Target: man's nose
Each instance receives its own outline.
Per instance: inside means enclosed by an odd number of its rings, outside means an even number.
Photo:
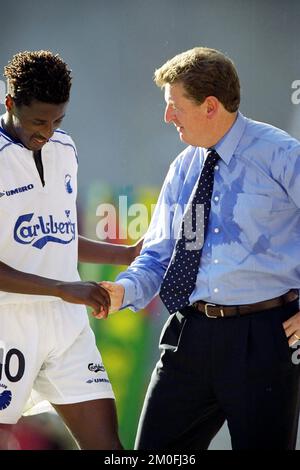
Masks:
[[[48,124],[44,126],[42,133],[43,137],[48,140],[52,137],[53,134],[55,129],[53,125],[52,124]]]
[[[164,118],[165,122],[168,123],[172,122],[173,121],[175,117],[175,113],[173,108],[169,105],[167,105],[165,109]]]

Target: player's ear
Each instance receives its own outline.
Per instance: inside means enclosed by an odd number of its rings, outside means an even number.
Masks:
[[[11,95],[9,94],[6,95],[5,104],[6,110],[9,112],[11,112],[14,105],[14,101]]]

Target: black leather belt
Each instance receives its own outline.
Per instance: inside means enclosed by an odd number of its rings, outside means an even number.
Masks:
[[[211,318],[230,317],[249,314],[271,309],[285,305],[298,299],[299,297],[299,291],[294,289],[289,291],[281,296],[272,299],[251,304],[243,305],[238,305],[224,306],[216,304],[203,302],[204,301],[198,301],[193,304],[192,303],[192,307],[198,311],[205,314],[207,317]]]

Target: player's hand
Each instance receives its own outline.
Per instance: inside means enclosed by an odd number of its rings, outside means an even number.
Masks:
[[[127,245],[125,246],[126,250],[126,259],[124,263],[127,265],[130,265],[140,253],[143,244],[144,238],[140,238],[134,245]]]
[[[110,305],[110,297],[108,292],[96,282],[90,281],[84,282],[84,281],[77,282],[62,282],[57,285],[58,292],[57,296],[64,300],[64,301],[77,304],[81,304],[89,306],[93,309],[93,315],[97,317],[97,315],[101,315],[105,318],[107,317]]]
[[[136,257],[139,256],[140,252],[141,251],[144,239],[144,237],[143,237],[139,240],[133,245],[131,246],[132,252],[131,250],[131,255],[132,257],[131,262],[133,262]]]
[[[125,289],[122,285],[112,282],[106,281],[102,281],[100,284],[103,288],[107,290],[109,294],[111,303],[109,311],[110,313],[118,310],[121,308],[123,301]],[[106,318],[107,315],[103,317],[103,314],[101,314],[95,317],[100,318]]]
[[[289,339],[288,344],[289,342],[289,347],[296,343],[300,340],[300,312],[298,312],[283,323],[283,327],[286,335]]]

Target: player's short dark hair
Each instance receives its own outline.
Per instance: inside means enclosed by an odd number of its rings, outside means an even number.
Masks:
[[[48,51],[40,50],[38,51],[26,51],[15,54],[11,60],[4,68],[4,75],[8,81],[8,91],[14,99],[16,106],[29,105],[34,100],[40,101],[53,104],[59,104],[67,102],[69,99],[72,77],[67,65],[58,55]]]
[[[228,112],[233,112],[237,111],[240,101],[240,87],[239,78],[233,62],[231,59],[218,50],[204,47],[196,47],[177,55],[168,61],[155,71],[154,81],[159,87],[163,87],[167,84],[182,83],[188,97],[199,104],[203,103],[206,97],[211,96],[216,96]]]

